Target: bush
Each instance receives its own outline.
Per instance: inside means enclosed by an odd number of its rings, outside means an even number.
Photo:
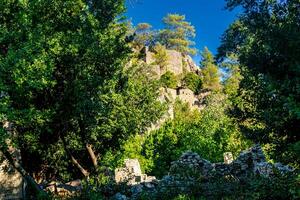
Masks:
[[[196,94],[200,94],[199,93],[202,87],[202,81],[200,77],[196,74],[192,72],[190,72],[186,74],[183,80],[185,86],[191,90]]]
[[[191,111],[188,106],[188,105],[176,100],[175,107],[175,115],[174,120],[166,122],[160,129],[153,131],[146,135],[138,135],[127,140],[122,147],[122,159],[129,158],[138,158],[144,171],[148,174],[160,177],[167,174],[170,167],[171,162],[178,159],[181,154],[187,150],[191,150],[197,153],[202,157],[211,161],[216,162],[223,161],[223,153],[229,151],[236,155],[242,150],[250,146],[247,141],[243,139],[236,123],[225,115],[226,101],[217,94],[209,99],[206,109],[201,112],[197,111]]]
[[[175,89],[177,86],[178,81],[176,75],[173,73],[169,71],[166,72],[166,73],[162,75],[160,79],[162,86],[169,88]]]
[[[167,52],[166,47],[158,43],[158,44],[155,45],[153,51],[154,49],[155,54],[154,55],[155,62],[153,63],[157,65],[161,68],[159,69],[164,69],[168,63],[168,56]]]

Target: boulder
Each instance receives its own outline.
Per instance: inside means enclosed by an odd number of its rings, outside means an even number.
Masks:
[[[13,168],[8,161],[4,159],[0,151],[0,199],[2,200],[6,200],[23,199],[25,196],[25,181],[20,173]]]

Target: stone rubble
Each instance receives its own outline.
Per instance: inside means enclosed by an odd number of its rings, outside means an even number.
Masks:
[[[115,169],[115,176],[114,176],[116,184],[117,183],[126,183],[131,186],[143,183],[144,185],[145,183],[148,187],[152,187],[153,186],[149,186],[156,181],[156,178],[153,176],[147,176],[146,174],[142,174],[139,162],[137,159],[126,159],[124,162],[124,166],[126,167]]]
[[[121,200],[126,199],[137,199],[139,195],[144,192],[148,194],[154,195],[157,193],[167,191],[171,188],[176,191],[189,192],[199,180],[209,180],[210,178],[217,177],[231,176],[240,179],[248,175],[255,174],[265,177],[271,177],[277,171],[283,174],[289,172],[293,172],[294,168],[278,163],[273,164],[267,162],[262,149],[258,144],[249,149],[241,152],[239,156],[234,161],[232,155],[229,151],[224,154],[224,163],[212,163],[202,158],[196,153],[189,151],[185,152],[177,161],[172,162],[168,175],[164,176],[161,180],[157,180],[155,177],[151,177],[140,173],[140,166],[137,159],[129,160],[124,161],[126,168],[116,169],[115,180],[118,183],[126,182],[128,186],[131,186],[131,194],[130,198],[120,193],[115,195],[115,199]],[[126,174],[119,173],[119,171],[126,172]],[[136,179],[142,175],[143,179]],[[128,163],[135,164],[133,165],[128,165]],[[119,176],[123,175],[123,177]]]

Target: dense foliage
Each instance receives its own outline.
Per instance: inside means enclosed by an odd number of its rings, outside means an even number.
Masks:
[[[300,153],[299,131],[300,127],[300,59],[300,0],[277,1],[273,0],[226,0],[228,10],[241,7],[243,12],[224,34],[217,58],[206,47],[203,51],[199,70],[176,75],[166,69],[169,61],[167,50],[175,50],[183,54],[182,65],[186,65],[184,58],[197,52],[194,47],[195,28],[185,20],[185,15],[169,14],[163,19],[165,29],[154,31],[149,23],[141,23],[132,29],[122,15],[125,8],[123,0],[55,0],[26,1],[10,0],[1,2],[0,17],[0,150],[8,161],[31,183],[47,184],[52,181],[66,182],[80,178],[86,183],[79,199],[104,199],[108,188],[117,190],[124,185],[111,186],[107,175],[127,158],[138,158],[145,173],[161,177],[166,174],[172,162],[188,149],[213,162],[223,162],[223,152],[232,152],[234,156],[254,143],[262,143],[270,161],[288,163],[299,169]],[[296,199],[298,194],[299,178],[278,173],[272,178],[253,176],[240,180],[230,177],[199,180],[189,193],[181,194],[179,190],[161,192],[159,199]],[[177,99],[173,104],[160,98],[161,87],[174,89],[189,88],[199,99],[199,109],[195,109]],[[169,107],[174,107],[174,118],[167,119],[155,130],[149,128],[161,120]],[[153,54],[154,62],[148,65],[141,57],[142,50],[148,46]],[[15,164],[16,160],[11,153],[16,147],[21,151],[22,162]],[[156,66],[165,72],[158,81],[153,70]],[[37,190],[41,190],[40,186],[35,184]],[[33,191],[30,197],[36,198]],[[41,199],[48,197],[44,193]]]
[[[134,158],[138,158],[141,163],[144,170],[148,173],[160,177],[164,175],[168,172],[171,162],[178,159],[182,152],[189,150],[199,153],[202,157],[215,162],[221,162],[223,159],[223,153],[229,151],[237,154],[242,150],[250,146],[250,142],[246,141],[242,136],[235,121],[226,116],[226,111],[228,108],[228,102],[223,94],[213,94],[207,101],[207,108],[201,112],[197,110],[191,110],[187,104],[177,101],[175,105],[175,117],[173,121],[169,121],[159,129],[145,136],[137,135],[134,137],[129,139],[124,145],[124,153],[125,157]]]
[[[123,11],[123,1],[105,1],[101,3],[92,1],[88,4],[81,1],[46,1],[6,1],[1,10],[1,16],[0,38],[1,50],[0,60],[1,121],[8,121],[13,125],[14,133],[11,138],[21,150],[24,168],[31,174],[39,174],[43,180],[59,179],[65,181],[80,177],[79,172],[86,176],[97,169],[97,162],[105,152],[111,149],[118,149],[123,140],[132,134],[140,133],[146,130],[148,125],[160,118],[162,107],[157,101],[158,89],[158,84],[141,74],[141,66],[132,66],[125,70],[124,66],[128,61],[130,50],[126,42],[127,27],[124,23],[116,21],[116,17]],[[5,152],[4,140],[0,145]],[[110,10],[109,16],[102,10]],[[5,129],[1,127],[1,133],[6,133]]]
[[[202,70],[201,72],[202,74],[202,79],[203,89],[215,91],[217,91],[221,90],[220,77],[220,73],[218,68],[215,62],[214,58],[212,54],[208,49],[209,48],[205,47],[202,53],[202,59],[200,63],[200,66]]]
[[[241,88],[238,93],[239,98],[236,102],[235,116],[239,117],[244,132],[254,141],[263,143],[273,159],[293,164],[298,167],[299,161],[299,133],[300,128],[299,101],[300,94],[299,85],[300,48],[299,47],[300,37],[299,33],[300,29],[300,5],[298,0],[278,1],[242,1],[228,0],[227,5],[228,9],[233,9],[238,6],[243,7],[243,13],[236,22],[233,23],[223,36],[223,42],[219,49],[219,57],[224,59],[231,53],[235,53],[242,67],[241,72],[244,78],[241,83]]]
[[[194,92],[195,94],[199,94],[199,93],[202,88],[202,81],[200,76],[192,72],[188,72],[184,77],[183,80],[183,84],[188,88]]]
[[[170,71],[168,71],[162,75],[160,79],[161,85],[168,88],[176,89],[176,88],[178,84],[178,79],[174,73]]]

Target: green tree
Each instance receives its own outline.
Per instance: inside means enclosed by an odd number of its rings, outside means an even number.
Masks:
[[[159,43],[157,43],[154,47],[153,49],[155,53],[154,56],[154,60],[155,58],[154,64],[158,65],[161,68],[159,69],[164,69],[168,63],[168,56],[167,51],[165,47],[166,46],[164,46]]]
[[[247,68],[241,72],[244,78],[241,83],[241,88],[239,92],[242,101],[239,107],[238,115],[243,117],[243,122],[249,122],[255,118],[255,123],[250,123],[245,129],[245,133],[255,141],[260,142],[266,145],[272,158],[287,163],[294,163],[295,166],[299,166],[299,156],[293,150],[293,146],[299,141],[298,132],[299,128],[300,92],[299,72],[300,54],[299,46],[300,42],[300,37],[299,32],[300,28],[299,19],[299,1],[295,0],[283,1],[266,1],[227,0],[227,9],[233,9],[238,6],[243,7],[243,13],[236,22],[235,21],[224,34],[222,44],[219,49],[219,57],[225,59],[228,53],[236,53],[241,64]],[[253,109],[245,110],[245,105]],[[257,129],[257,124],[261,124],[259,129]]]
[[[128,139],[131,135],[142,134],[146,132],[153,122],[158,121],[165,111],[165,105],[158,101],[160,82],[152,79],[148,75],[149,66],[141,65],[134,65],[124,71],[122,80],[126,79],[125,85],[119,89],[121,90],[106,94],[103,99],[105,111],[99,113],[98,118],[103,122],[96,127],[95,135],[97,134],[94,142],[103,155],[108,149],[116,152],[123,142]],[[100,136],[102,140],[99,140]]]
[[[144,82],[133,82],[131,75],[123,70],[124,66],[128,62],[129,48],[126,41],[127,25],[117,20],[124,9],[122,0],[112,1],[108,0],[83,2],[79,0],[55,1],[42,0],[44,1],[4,1],[0,13],[0,96],[1,123],[7,121],[11,123],[16,134],[10,135],[1,127],[0,136],[11,136],[11,140],[22,150],[24,168],[30,173],[39,172],[44,165],[44,178],[57,178],[67,180],[78,177],[80,173],[85,177],[97,168],[98,160],[106,147],[117,148],[121,141],[129,135],[145,130],[146,125],[160,117],[155,89]],[[6,152],[5,142],[1,139],[1,151]]]
[[[160,177],[166,174],[170,168],[171,162],[177,159],[184,151],[191,150],[196,152],[202,157],[214,162],[219,162],[223,161],[223,153],[229,151],[236,155],[242,150],[250,146],[250,142],[244,138],[240,131],[235,119],[227,115],[227,112],[230,107],[230,103],[224,94],[219,93],[209,96],[206,102],[206,108],[200,112],[197,110],[191,110],[188,104],[177,100],[174,106],[174,119],[166,122],[161,128],[143,136],[138,136],[130,139],[124,143],[123,154],[133,158],[134,157],[139,158],[145,165],[144,171]]]
[[[215,91],[219,91],[221,88],[220,79],[220,75],[218,67],[216,66],[214,58],[212,54],[208,49],[209,48],[205,47],[203,52],[202,53],[202,60],[200,63],[201,71],[202,75],[202,79],[203,89],[205,89]]]
[[[154,35],[155,35],[153,31],[151,30],[152,26],[150,24],[146,23],[139,23],[135,28],[133,42],[133,47],[139,50],[146,46],[150,46],[154,45]]]
[[[227,57],[224,62],[221,63],[222,68],[226,71],[226,76],[224,82],[224,93],[228,95],[232,100],[237,97],[239,88],[240,87],[240,83],[243,78],[241,74],[241,67],[238,61],[238,59],[236,55],[232,54]]]
[[[202,88],[202,82],[201,77],[193,72],[188,72],[183,79],[183,82],[185,86],[191,90],[196,94],[200,94],[199,93]]]
[[[185,21],[185,17],[184,15],[172,14],[168,14],[167,16],[163,18],[163,21],[165,25],[165,29],[161,30],[158,37],[159,37],[158,41],[165,45],[167,49],[173,49],[185,54],[192,54],[192,55],[196,54],[196,49],[190,46],[194,45],[194,42],[189,39],[196,37],[195,36],[195,28],[189,22]]]

